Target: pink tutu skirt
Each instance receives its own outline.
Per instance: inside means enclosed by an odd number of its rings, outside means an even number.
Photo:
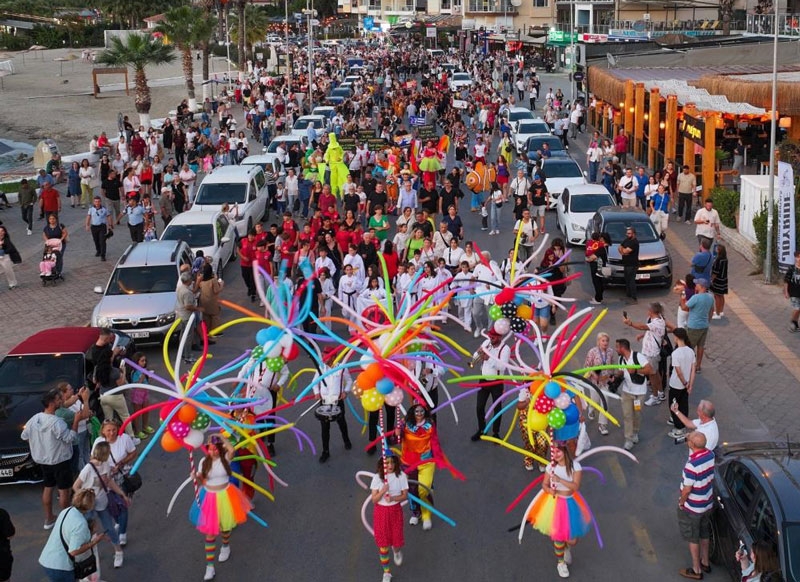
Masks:
[[[591,530],[591,514],[585,499],[577,492],[570,497],[556,496],[541,490],[534,500],[533,506],[525,518],[536,530],[556,541],[569,541],[585,535]]]
[[[201,533],[215,536],[222,532],[231,530],[238,525],[246,521],[248,512],[252,509],[252,504],[237,486],[229,484],[224,490],[218,491],[202,488],[200,494],[198,502],[192,504],[190,511],[190,520]]]

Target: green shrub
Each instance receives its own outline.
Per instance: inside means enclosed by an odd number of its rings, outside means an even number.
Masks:
[[[737,228],[736,219],[735,214],[739,211],[740,197],[740,192],[722,187],[716,187],[711,190],[711,197],[713,198],[714,208],[718,211],[722,224],[729,228]]]
[[[753,224],[757,240],[756,247],[759,263],[759,271],[763,272],[763,268],[766,257],[767,237],[767,218],[768,220],[767,202],[763,202],[761,210],[753,216]],[[775,228],[777,221],[775,219],[772,236],[772,255],[773,265],[777,265],[777,228]],[[773,212],[773,217],[777,217],[777,204]]]

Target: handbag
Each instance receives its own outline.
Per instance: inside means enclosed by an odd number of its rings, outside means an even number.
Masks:
[[[73,567],[74,574],[76,581],[90,576],[98,571],[97,563],[93,549],[89,549],[90,556],[79,561],[74,558],[70,553],[63,535],[63,529],[64,521],[63,518],[59,531],[62,544]],[[68,512],[74,508],[70,507],[67,511]]]
[[[122,490],[126,495],[130,496],[141,488],[143,484],[143,481],[140,473],[130,474],[123,471],[121,473],[121,477],[118,481]],[[110,454],[111,458],[115,465],[117,463],[112,453]]]
[[[107,496],[108,501],[107,508],[112,518],[116,521],[126,508],[127,507],[124,500],[119,494],[112,490],[109,490],[101,476],[96,466],[90,462],[90,464],[96,473]]]

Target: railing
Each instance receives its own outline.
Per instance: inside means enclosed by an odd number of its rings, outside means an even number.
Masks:
[[[774,14],[747,14],[746,32],[754,34],[766,35],[770,35],[774,34]],[[784,13],[778,15],[778,34],[782,36],[800,37],[800,14],[794,13]]]
[[[702,23],[707,21],[699,21],[687,23],[698,28],[687,28],[682,25],[675,27],[672,21],[665,22],[661,21],[656,22],[650,21],[612,21],[611,23],[588,25],[573,25],[575,33],[594,34],[616,34],[632,36],[639,36],[649,38],[661,36],[668,34],[684,34],[688,36],[708,36],[718,34],[722,29],[721,23],[715,28],[708,27],[702,29]],[[568,32],[570,28],[570,22],[557,22],[551,29]],[[730,31],[744,30],[744,21],[731,21]]]
[[[466,13],[490,13],[497,14],[504,13],[509,15],[513,15],[517,13],[517,8],[511,5],[511,3],[507,0],[469,0],[466,9]]]

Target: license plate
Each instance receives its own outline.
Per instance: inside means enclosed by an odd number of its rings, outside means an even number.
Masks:
[[[650,274],[637,274],[635,278],[637,279],[635,280],[649,280],[650,278]]]
[[[150,332],[146,331],[128,331],[127,334],[128,335],[132,338],[136,339],[149,338],[150,334]]]
[[[0,478],[14,477],[14,473],[13,469],[9,468],[10,469],[0,469]]]

